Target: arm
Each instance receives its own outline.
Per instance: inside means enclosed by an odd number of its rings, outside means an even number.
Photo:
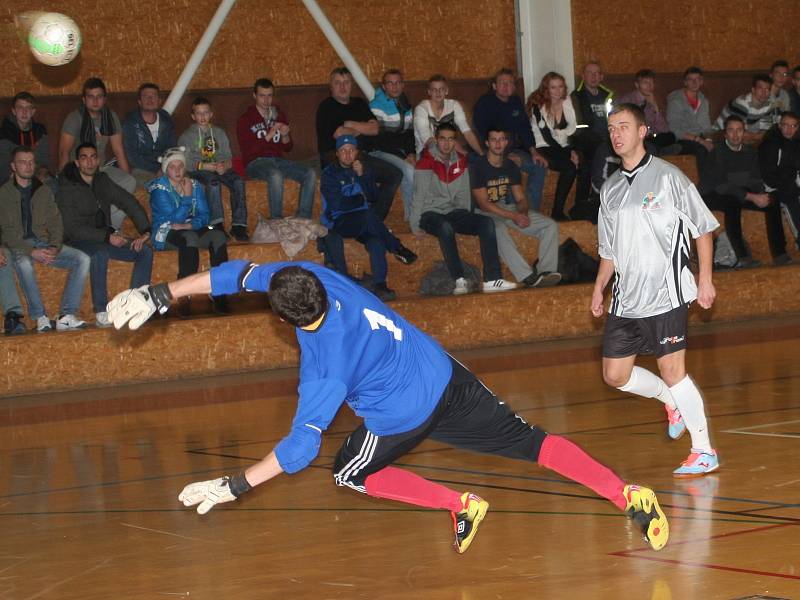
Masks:
[[[591,312],[594,317],[598,317],[602,316],[604,308],[604,301],[603,296],[605,288],[613,275],[615,270],[614,264],[612,260],[601,257],[598,272],[591,299],[590,308]]]
[[[417,138],[421,143],[423,147],[427,146],[435,139],[430,124],[428,113],[421,102],[414,110],[414,117],[413,121],[415,134]]]
[[[420,235],[424,232],[420,228],[420,222],[424,207],[426,203],[426,199],[429,188],[432,175],[431,171],[427,169],[421,169],[417,168],[414,174],[414,190],[409,220],[409,225],[412,232],[416,235]]]
[[[709,309],[714,303],[716,292],[712,280],[713,248],[713,242],[712,235],[710,232],[702,235],[696,239],[696,244],[698,255],[699,268],[698,283],[698,302],[702,308]]]
[[[513,220],[519,213],[502,209],[495,202],[491,202],[488,197],[488,192],[486,187],[472,188],[472,195],[479,208],[484,212],[499,216],[500,217]]]
[[[336,130],[341,135],[349,134],[357,136],[361,135],[374,136],[379,133],[379,125],[377,119],[371,119],[365,122],[348,120],[343,123],[341,127]]]
[[[140,154],[139,141],[132,115],[129,115],[122,124],[121,137],[126,162],[128,157],[135,157]],[[112,148],[119,164],[119,155],[112,143]],[[110,143],[114,136],[108,139]]]
[[[116,158],[118,167],[129,174],[131,169],[128,162],[122,140],[122,133],[120,131],[109,137],[109,143]]]
[[[106,193],[109,195],[111,204],[116,206],[122,210],[130,217],[139,233],[143,234],[150,231],[150,223],[146,213],[137,198],[121,187],[116,184],[105,174],[99,173],[98,176],[103,176],[103,188],[101,193]]]
[[[196,230],[204,228],[208,225],[210,218],[210,213],[204,191],[204,187],[198,182],[192,179],[193,194],[195,202],[195,210],[191,222],[192,228]]]
[[[70,159],[70,153],[75,141],[75,137],[69,133],[67,133],[62,131],[59,141],[58,154],[58,170],[61,171]]]

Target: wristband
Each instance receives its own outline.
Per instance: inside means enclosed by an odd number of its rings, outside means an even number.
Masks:
[[[166,313],[173,298],[172,294],[167,283],[159,283],[148,288],[152,301],[160,315]]]
[[[226,477],[230,492],[237,498],[246,492],[250,491],[252,487],[246,479],[244,472],[239,472],[241,473]]]

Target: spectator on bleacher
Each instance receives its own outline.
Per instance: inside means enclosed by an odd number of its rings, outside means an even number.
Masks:
[[[176,133],[174,123],[170,114],[161,108],[160,88],[154,83],[147,82],[140,85],[138,89],[138,108],[128,113],[122,123],[123,141],[126,156],[132,169],[131,173],[140,187],[146,188],[149,181],[162,174],[158,160],[165,150],[176,145]]]
[[[7,248],[0,246],[0,308],[4,317],[3,330],[4,335],[20,335],[26,332],[27,328],[23,320],[23,311],[20,299],[17,291],[13,273],[14,269],[13,261],[10,252]]]
[[[227,238],[223,230],[209,226],[209,210],[202,183],[187,177],[185,147],[175,147],[167,150],[161,160],[162,176],[152,181],[148,187],[153,225],[153,246],[157,251],[178,249],[178,279],[199,272],[199,248],[208,248],[209,261],[212,268],[228,261]],[[212,297],[214,313],[225,314],[229,312],[225,296]],[[190,301],[188,297],[178,304],[179,315],[186,318],[191,313]]]
[[[607,116],[612,107],[613,99],[613,91],[602,84],[604,73],[600,64],[595,61],[590,61],[583,67],[581,83],[571,93],[571,97],[576,116],[578,127],[575,137],[575,142],[589,162],[593,159],[596,152],[599,147],[608,145]]]
[[[330,78],[330,96],[321,102],[316,112],[316,124],[317,142],[321,168],[325,169],[333,157],[337,139],[343,135],[353,136],[359,140],[359,147],[363,153],[359,160],[362,164],[366,164],[373,175],[377,186],[377,195],[370,199],[372,209],[382,222],[388,215],[396,192],[402,181],[403,173],[393,165],[381,159],[366,155],[372,147],[374,137],[379,134],[379,123],[366,101],[362,98],[351,96],[353,80],[350,72],[345,66],[333,69]]]
[[[0,184],[6,182],[11,176],[10,166],[11,154],[14,149],[19,146],[28,146],[34,150],[37,168],[36,176],[39,180],[52,186],[54,182],[51,166],[51,161],[49,139],[46,127],[33,119],[36,113],[35,98],[28,92],[24,91],[16,94],[12,100],[11,107],[11,114],[7,115],[0,126]]]
[[[473,213],[467,158],[456,151],[458,129],[454,123],[446,122],[439,125],[436,131],[435,143],[424,148],[422,155],[416,166],[414,196],[410,219],[411,231],[419,237],[424,232],[437,237],[447,269],[455,284],[453,294],[458,295],[469,292],[463,264],[460,257],[455,234],[479,236],[480,250],[483,266],[483,280],[482,291],[487,292],[501,292],[518,287],[502,279],[501,268],[494,223],[490,217]]]
[[[448,98],[449,90],[446,76],[436,73],[429,78],[427,92],[429,99],[424,100],[417,105],[414,110],[414,131],[417,156],[421,156],[423,149],[427,146],[434,146],[437,128],[444,123],[453,123],[464,137],[472,151],[479,155],[484,153],[483,147],[469,125],[462,105],[456,100]],[[457,142],[456,150],[461,153],[466,154],[466,149]]]
[[[45,265],[69,270],[61,301],[59,314],[55,321],[55,330],[64,331],[86,328],[86,323],[77,317],[90,264],[89,257],[82,252],[63,243],[63,224],[50,187],[42,183],[35,177],[36,167],[34,150],[30,146],[20,145],[12,151],[11,164],[12,178],[0,188],[0,236],[4,246],[9,249],[19,283],[27,300],[29,316],[36,324],[36,331],[40,333],[52,330],[53,324],[47,315],[38,287],[34,265]]]
[[[709,101],[701,90],[704,82],[703,72],[699,67],[693,66],[685,70],[683,80],[683,88],[671,92],[667,98],[667,121],[669,128],[675,135],[681,147],[681,154],[689,154],[695,157],[698,172],[702,172],[709,152],[713,150],[714,145],[711,136],[713,132],[710,116]]]
[[[278,219],[283,217],[284,180],[288,178],[300,184],[296,216],[309,219],[312,217],[313,204],[316,187],[316,174],[313,169],[284,157],[292,149],[294,144],[288,117],[280,107],[274,103],[275,86],[271,80],[266,78],[259,78],[253,85],[253,97],[255,101],[239,118],[237,124],[237,138],[248,178],[266,181],[270,219]],[[246,224],[246,211],[244,217]]]
[[[772,81],[770,92],[770,100],[777,115],[791,110],[791,102],[788,92],[785,88],[790,75],[788,62],[784,60],[777,60],[772,65],[770,71],[770,77]]]
[[[248,241],[245,182],[232,167],[232,153],[229,139],[225,131],[212,123],[213,113],[211,102],[206,97],[197,97],[192,102],[191,117],[194,122],[179,138],[178,145],[186,148],[186,158],[188,166],[188,176],[202,183],[210,212],[209,225],[222,230],[224,218],[221,189],[223,185],[228,188],[232,215],[232,223],[230,234],[238,241]]]
[[[505,155],[510,140],[508,134],[497,126],[490,126],[486,138],[487,153],[475,161],[470,167],[472,193],[480,214],[488,215],[494,220],[499,254],[517,281],[528,287],[545,287],[560,283],[561,275],[557,272],[558,262],[558,223],[530,208],[521,184],[521,173],[519,167]],[[509,228],[539,240],[539,263],[533,268],[520,253],[509,232]]]
[[[792,74],[792,81],[791,79],[792,86],[788,93],[790,100],[790,111],[797,115],[800,115],[800,65],[794,67]]]
[[[507,145],[508,157],[520,169],[528,174],[526,187],[528,200],[532,208],[537,210],[541,204],[543,189],[547,166],[547,161],[537,150],[530,123],[523,102],[516,92],[516,76],[510,68],[500,68],[493,77],[490,90],[479,99],[473,108],[473,123],[476,134],[482,142],[486,140],[490,127],[497,127],[506,132],[510,139]],[[470,156],[470,162],[476,157]]]
[[[648,133],[646,141],[651,143],[659,152],[676,143],[676,136],[670,130],[665,117],[659,107],[655,94],[655,85],[656,73],[650,69],[642,69],[636,73],[634,81],[634,90],[620,97],[618,102],[634,104],[642,108],[645,116]]]
[[[589,164],[573,145],[573,136],[576,131],[576,116],[571,99],[567,94],[566,82],[563,76],[554,72],[549,72],[542,79],[539,87],[530,96],[527,102],[527,107],[538,152],[546,158],[550,169],[559,173],[551,217],[557,221],[569,220],[563,211],[571,188],[577,176],[578,180],[573,213],[576,218],[583,218],[588,212],[584,207],[588,199],[589,185]]]
[[[725,231],[737,258],[737,269],[758,266],[758,262],[753,259],[743,239],[741,221],[741,210],[759,211],[764,213],[771,256],[775,264],[786,264],[792,261],[786,253],[786,244],[781,217],[780,204],[772,199],[766,191],[759,171],[758,154],[752,146],[744,143],[744,120],[737,115],[731,115],[725,120],[724,139],[716,144],[708,159],[706,171],[700,174],[699,191],[709,209],[722,211],[725,216]]]
[[[107,274],[109,260],[121,261],[134,263],[129,287],[134,288],[149,284],[152,270],[153,252],[147,243],[150,238],[150,224],[144,209],[132,194],[115,183],[106,172],[100,171],[97,148],[93,143],[83,142],[75,149],[76,159],[65,166],[58,177],[59,189],[56,199],[64,225],[64,241],[91,257],[90,276],[93,310],[98,328],[111,326],[106,310],[108,301]],[[111,206],[117,206],[124,216],[129,216],[140,235],[132,240],[119,233],[111,223]]]
[[[130,167],[125,154],[122,136],[122,126],[116,113],[107,106],[107,90],[103,80],[92,77],[84,82],[82,90],[82,104],[80,108],[68,114],[62,126],[58,149],[58,170],[63,170],[68,164],[77,159],[77,149],[79,145],[86,143],[92,144],[97,150],[97,157],[101,172],[105,173],[112,181],[132,195],[136,188],[136,180],[130,173]],[[109,224],[116,230],[121,230],[125,214],[121,208],[112,204]],[[115,157],[115,162],[111,161],[107,162],[107,149],[109,145]]]
[[[392,253],[402,263],[411,265],[418,257],[400,242],[387,228],[372,209],[378,192],[374,175],[371,169],[371,162],[363,161],[359,152],[357,137],[350,135],[341,135],[335,142],[336,153],[334,160],[323,169],[320,188],[323,208],[322,223],[341,238],[354,238],[365,246],[369,254],[372,278],[370,290],[383,301],[396,299],[396,293],[387,286],[387,268],[386,252]]]
[[[718,130],[724,130],[724,122],[727,117],[733,114],[740,116],[745,124],[744,143],[756,143],[762,140],[765,132],[777,122],[778,114],[770,99],[770,92],[772,84],[771,78],[765,74],[758,74],[753,77],[750,92],[733,99],[723,108],[714,126]]]
[[[790,225],[800,249],[800,238],[798,234],[800,227],[800,135],[797,130],[800,125],[800,118],[796,113],[788,112],[781,115],[778,127],[768,132],[758,149],[759,161],[762,177],[772,196],[782,204],[788,212]]]

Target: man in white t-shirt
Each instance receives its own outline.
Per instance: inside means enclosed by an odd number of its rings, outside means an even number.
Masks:
[[[476,135],[471,129],[462,106],[457,100],[447,98],[449,91],[447,80],[444,75],[436,74],[429,78],[427,92],[430,99],[421,101],[414,110],[413,119],[415,142],[415,148],[418,158],[422,153],[423,147],[435,145],[436,130],[442,123],[452,123],[464,137],[472,150],[479,155],[483,155],[484,151],[482,146]],[[459,144],[456,149],[464,155],[468,151]]]

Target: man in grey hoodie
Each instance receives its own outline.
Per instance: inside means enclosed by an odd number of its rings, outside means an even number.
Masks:
[[[703,71],[698,67],[689,67],[684,74],[684,88],[672,91],[667,98],[667,122],[681,147],[681,153],[695,156],[699,174],[705,170],[705,162],[709,153],[715,148],[711,138],[712,130],[709,108],[709,102],[701,90],[703,83]]]

